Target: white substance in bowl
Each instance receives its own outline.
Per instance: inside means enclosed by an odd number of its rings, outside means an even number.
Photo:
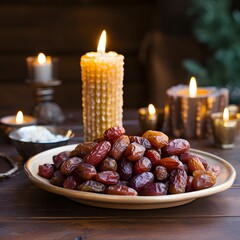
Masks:
[[[40,126],[32,126],[25,129],[19,129],[18,133],[19,135],[20,140],[26,142],[36,142],[41,143],[53,142],[62,141],[67,139],[67,137],[60,135],[56,135],[51,133],[47,128]]]

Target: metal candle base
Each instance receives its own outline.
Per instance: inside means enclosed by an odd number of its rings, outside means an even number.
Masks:
[[[212,87],[204,88],[203,94],[200,94],[193,98],[189,97],[187,93],[188,86],[184,85],[179,85],[168,89],[167,94],[167,102],[164,113],[164,124],[163,131],[167,132],[171,135],[175,137],[183,137],[189,139],[200,138],[204,138],[208,136],[211,131],[210,117],[211,113],[216,112],[221,112],[228,104],[228,99],[229,93],[227,89],[219,89]]]

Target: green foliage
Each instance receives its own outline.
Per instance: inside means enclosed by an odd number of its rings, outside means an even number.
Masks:
[[[240,87],[240,11],[231,11],[231,0],[192,0],[192,6],[189,12],[195,16],[193,33],[198,41],[206,45],[210,52],[209,56],[204,64],[202,64],[190,59],[184,61],[183,64],[190,74],[195,75],[201,85],[211,85],[223,87],[228,87],[232,89],[236,87]]]

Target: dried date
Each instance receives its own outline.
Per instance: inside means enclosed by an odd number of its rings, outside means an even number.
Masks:
[[[169,137],[165,134],[159,131],[155,131],[149,130],[145,132],[142,137],[146,138],[151,144],[152,146],[157,148],[161,148],[168,145]]]
[[[146,148],[144,149],[150,149],[152,147],[151,144],[146,138],[138,136],[129,136],[130,141],[131,143],[135,142],[143,146],[144,147]]]
[[[78,186],[78,188],[77,189],[81,191],[91,192],[102,193],[105,191],[106,186],[102,183],[96,181],[90,180],[88,181],[87,181]]]
[[[72,158],[71,158],[63,162],[63,164],[61,166],[60,170],[63,174],[68,175],[69,175],[77,168],[79,164],[83,162],[84,161],[80,158],[78,157],[74,157]]]
[[[111,150],[109,154],[110,156],[116,160],[119,160],[123,155],[126,149],[130,143],[129,137],[127,135],[123,135],[116,139],[116,140],[112,146]]]
[[[152,164],[150,160],[146,157],[142,157],[142,158],[138,160],[133,163],[133,171],[134,175],[140,174],[141,173],[150,171],[152,167]]]
[[[105,140],[110,141],[111,141],[125,134],[125,129],[121,126],[114,126],[116,127],[112,127],[108,129],[104,132],[104,136]]]
[[[165,157],[176,155],[179,155],[184,153],[188,151],[190,147],[190,145],[188,141],[184,139],[178,138],[179,139],[174,139],[170,141],[168,145],[162,148],[162,155]]]
[[[138,194],[136,190],[127,186],[123,185],[110,185],[112,186],[108,186],[105,191],[106,194],[117,195],[133,196],[137,196]]]
[[[145,188],[144,187],[142,191],[141,191],[139,195],[146,196],[157,196],[166,195],[168,190],[168,185],[164,183],[160,182],[150,182]]]
[[[130,180],[129,185],[129,186],[133,188],[139,193],[148,183],[153,182],[154,178],[154,177],[153,173],[149,172],[146,172],[139,174],[135,176]]]
[[[118,173],[117,172],[109,171],[102,171],[104,172],[99,172],[96,176],[96,181],[99,182],[100,182],[106,185],[113,185],[117,183],[119,179],[120,178]]]
[[[136,161],[143,157],[144,154],[146,149],[141,145],[135,142],[132,143],[127,146],[125,153],[126,158],[130,161]]]
[[[111,148],[111,146],[110,142],[106,141],[103,141],[94,146],[94,148],[90,151],[91,152],[84,157],[84,162],[87,163],[91,164],[96,167],[97,166],[103,161],[109,152]]]
[[[185,170],[183,169],[177,169],[173,171],[172,170],[170,180],[169,191],[171,194],[175,194],[184,193],[186,191],[187,181],[187,174]]]
[[[54,170],[54,165],[49,163],[44,163],[46,164],[39,165],[38,170],[38,175],[39,175],[44,178],[49,179],[51,179],[53,176],[55,169]]]

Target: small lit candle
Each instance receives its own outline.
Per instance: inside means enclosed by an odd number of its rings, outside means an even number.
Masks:
[[[34,117],[27,115],[23,115],[22,111],[18,111],[16,115],[12,115],[3,117],[0,119],[0,126],[1,134],[5,137],[3,138],[8,139],[8,134],[12,131],[21,127],[33,125],[36,125],[37,123],[36,117],[35,119]]]
[[[43,53],[39,53],[37,57],[28,57],[27,60],[30,78],[35,82],[38,83],[45,83],[53,80],[53,73],[52,58],[49,56],[46,57]]]
[[[149,106],[144,108],[140,108],[138,112],[139,114],[139,118],[141,129],[144,132],[148,130],[161,130],[162,125],[163,121],[163,110],[161,109],[155,108],[153,104],[149,104]]]
[[[234,143],[237,129],[237,119],[230,119],[229,114],[229,109],[225,107],[223,113],[217,112],[219,113],[213,113],[211,116],[213,132],[213,135],[215,146],[220,147],[225,149],[232,148],[234,147]]]
[[[80,63],[81,68],[82,88],[83,123],[84,127],[84,137],[86,141],[90,141],[96,138],[102,137],[105,130],[113,126],[122,125],[123,90],[124,56],[112,51],[108,52],[105,52],[106,42],[106,31],[104,30],[101,35],[98,46],[97,52],[89,52],[82,56]]]
[[[16,115],[14,116],[6,116],[1,118],[0,121],[1,124],[9,125],[14,126],[21,126],[36,124],[36,119],[34,117],[26,115],[23,115],[22,111],[18,111]]]

